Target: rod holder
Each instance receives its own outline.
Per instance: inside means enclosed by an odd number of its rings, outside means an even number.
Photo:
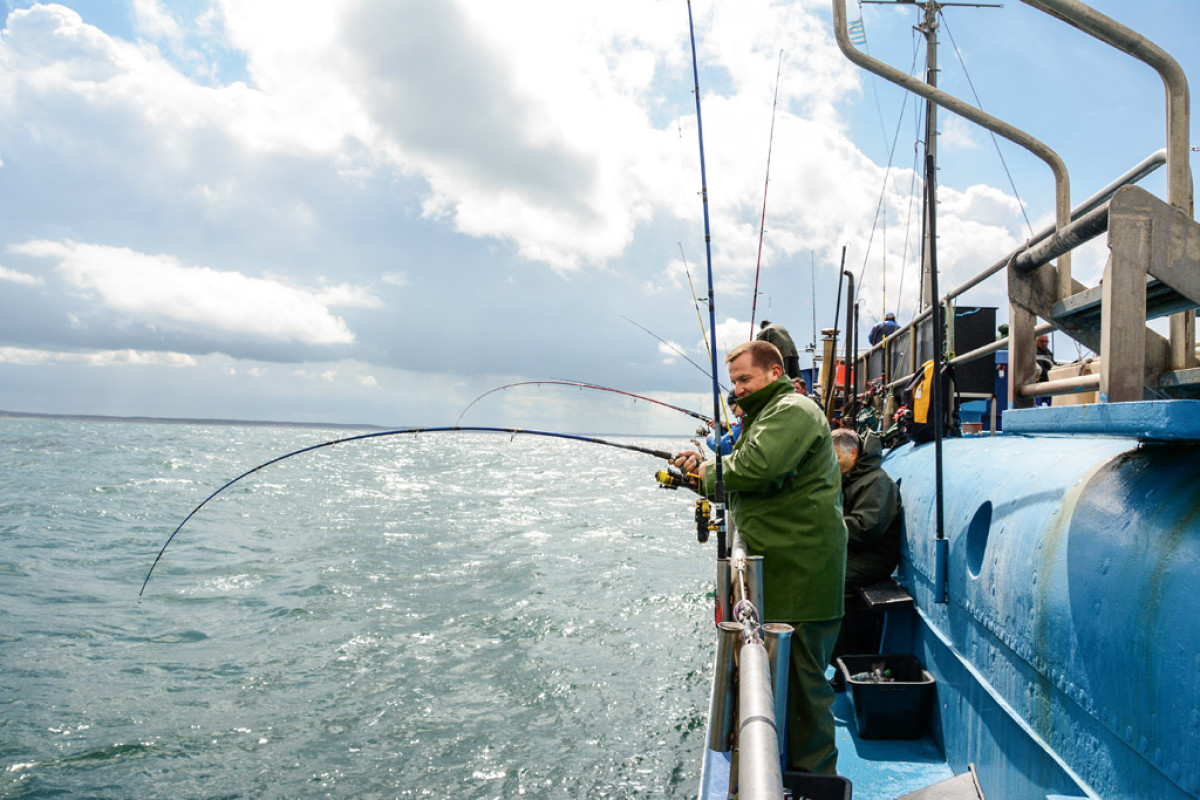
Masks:
[[[769,661],[779,749],[781,756],[781,770],[783,767],[782,760],[787,748],[787,728],[788,680],[790,672],[790,659],[791,637],[794,632],[793,626],[783,623],[768,623],[763,626],[764,641]]]
[[[729,752],[734,719],[734,689],[736,669],[736,657],[741,636],[742,626],[733,622],[725,621],[718,624],[718,635],[716,661],[709,716],[708,749],[723,753]]]

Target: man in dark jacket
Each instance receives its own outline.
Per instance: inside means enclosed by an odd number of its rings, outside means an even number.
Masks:
[[[878,613],[870,611],[856,590],[889,579],[898,563],[901,549],[901,501],[899,489],[882,467],[882,442],[873,431],[863,439],[850,429],[837,429],[831,435],[842,474],[843,515],[848,531],[845,614],[833,658],[846,654],[862,654],[878,652],[883,621]],[[836,692],[843,689],[843,677],[839,672],[831,682]]]
[[[868,335],[868,341],[873,346],[877,344],[886,337],[890,336],[900,328],[892,312],[886,313],[883,321],[873,326]]]
[[[776,347],[782,356],[784,372],[788,378],[800,378],[800,365],[798,351],[788,331],[782,325],[763,319],[760,325],[760,330],[755,340],[768,342]]]
[[[742,434],[723,466],[730,515],[750,554],[763,556],[764,621],[784,622],[793,626],[788,704],[788,764],[794,769],[827,774],[836,773],[835,725],[831,708],[834,696],[824,676],[842,618],[847,534],[840,501],[840,475],[826,420],[816,404],[797,394],[785,376],[780,351],[768,342],[753,341],[732,349],[726,358],[730,379],[744,415]],[[699,454],[688,450],[678,455],[674,465],[701,477],[700,491],[711,498],[715,479],[712,459],[702,463]]]
[[[882,443],[878,435],[872,431],[862,440],[853,430],[839,429],[831,434],[842,474],[843,515],[849,535],[846,577],[846,589],[850,590],[888,580],[898,563],[901,549],[900,522],[901,499],[899,489],[891,478],[882,468]]]

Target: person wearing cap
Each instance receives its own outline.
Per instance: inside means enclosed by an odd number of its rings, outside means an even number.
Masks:
[[[873,327],[869,333],[868,338],[869,343],[873,346],[877,344],[885,338],[892,335],[899,327],[892,312],[887,312],[884,317],[884,320]]]

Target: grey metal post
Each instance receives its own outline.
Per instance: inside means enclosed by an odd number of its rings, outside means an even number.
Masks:
[[[765,647],[758,643],[742,643],[739,659],[739,751],[738,783],[740,800],[782,800],[782,776],[768,656]]]
[[[775,716],[782,769],[782,759],[787,750],[787,731],[788,681],[790,670],[790,649],[791,639],[794,629],[791,625],[776,622],[763,625],[764,641],[768,654],[772,684],[772,693],[774,700]]]
[[[710,704],[708,749],[723,753],[730,751],[730,741],[734,720],[734,694],[735,660],[743,626],[734,622],[724,621],[718,625],[718,637],[714,679]]]

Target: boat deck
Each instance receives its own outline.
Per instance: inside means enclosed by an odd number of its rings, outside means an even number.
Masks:
[[[893,800],[955,776],[928,731],[917,740],[864,739],[859,736],[849,695],[842,691],[837,695],[833,706],[836,728],[836,740],[839,751],[838,773],[852,781],[852,800]],[[729,755],[709,752],[707,777],[704,798],[726,798],[729,775]]]
[[[891,800],[953,777],[953,773],[928,731],[918,740],[863,739],[858,734],[851,702],[847,693],[843,692],[837,695],[833,708],[836,722],[836,740],[839,751],[838,772],[851,781],[854,800]]]

